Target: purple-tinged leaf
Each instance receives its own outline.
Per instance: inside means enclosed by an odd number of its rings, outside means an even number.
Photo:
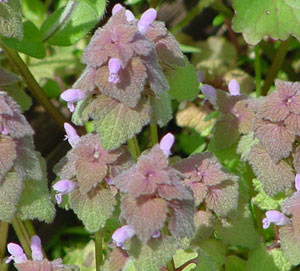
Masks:
[[[290,131],[292,131],[295,135],[300,136],[300,114],[298,114],[290,113],[288,117],[284,120],[284,124],[285,124],[287,129]]]
[[[16,147],[16,145],[14,141],[8,136],[0,136],[0,185],[2,180],[2,179],[5,175],[12,167],[17,156]]]
[[[95,88],[95,82],[97,69],[94,67],[88,66],[82,73],[78,79],[74,84],[72,88],[76,89],[80,89],[85,92],[92,92]]]
[[[129,256],[127,252],[120,248],[114,248],[110,254],[109,253],[109,257],[108,262],[109,260],[108,266],[108,270],[111,271],[118,271],[123,270],[123,269],[128,261],[129,260]]]
[[[193,191],[195,202],[195,206],[197,206],[201,204],[206,197],[208,192],[208,186],[200,182],[196,182],[192,180],[185,180],[184,183],[187,186]]]
[[[293,155],[293,161],[294,167],[297,173],[300,173],[300,147],[299,145],[296,149],[294,154]]]
[[[131,108],[135,108],[137,105],[141,97],[141,93],[144,89],[147,77],[146,68],[138,57],[134,57],[128,64],[125,69],[121,69],[118,74],[119,76],[119,80],[117,83],[109,82],[109,71],[107,66],[103,66],[98,69],[96,76],[96,85],[102,93],[108,96],[117,100]]]
[[[104,189],[95,188],[85,195],[80,193],[79,189],[78,189],[71,193],[70,202],[71,207],[77,215],[79,219],[81,219],[87,230],[91,232],[96,232],[105,225],[107,219],[112,215],[116,201],[110,190]]]
[[[234,106],[231,112],[236,118],[236,120],[235,120],[238,124],[238,128],[239,132],[244,134],[248,133],[252,131],[252,123],[255,115],[253,111],[251,109],[250,111],[249,101],[245,100],[240,100],[242,101],[238,101]]]
[[[284,254],[288,260],[292,265],[298,265],[300,262],[300,253],[299,255],[300,248],[300,244],[299,237],[295,232],[293,226],[294,225],[286,225],[284,226],[279,228],[279,235],[281,246],[282,251],[283,250]]]
[[[149,240],[154,232],[162,228],[166,220],[167,216],[167,202],[160,198],[156,198],[143,196],[136,198],[129,196],[124,196],[121,204],[122,216],[126,219],[127,223],[133,227],[139,239],[146,243]]]
[[[194,202],[190,200],[172,200],[169,205],[171,209],[171,218],[169,223],[169,227],[170,231],[174,237],[178,238],[182,238],[187,237],[192,238],[195,232],[194,219],[194,215],[195,211]]]
[[[1,68],[0,69],[0,87],[5,86],[11,85],[20,81],[22,80],[18,77],[18,76],[13,73],[7,71]]]
[[[51,263],[46,259],[45,258],[42,262],[29,260],[23,263],[17,264],[15,264],[15,268],[16,267],[18,271],[61,271],[57,269],[53,269]],[[62,269],[61,269],[62,271],[64,270]]]
[[[26,136],[30,136],[34,134],[34,132],[33,130],[23,115],[20,115],[14,114],[14,116],[5,115],[5,117],[3,116],[4,121],[4,125],[7,131],[13,139],[14,138],[20,138]]]
[[[286,128],[283,124],[279,123],[274,123],[260,119],[256,118],[255,117],[253,125],[254,134],[260,141],[275,163],[278,163],[280,160],[289,156],[292,149],[292,145],[295,139],[295,135]]]
[[[99,135],[101,139],[102,145],[105,149],[112,150],[117,148],[128,139],[133,137],[133,136],[141,131],[142,127],[150,122],[151,114],[151,109],[148,102],[146,100],[142,99],[139,103],[136,108],[132,109],[123,104],[104,95],[100,95],[92,102],[91,106],[92,110],[91,115],[94,120],[94,126]]]
[[[257,177],[261,182],[264,190],[269,196],[273,196],[280,192],[283,192],[287,188],[291,187],[294,182],[294,174],[292,169],[286,161],[282,160],[276,164],[271,158],[263,146],[258,144],[253,146],[247,158],[252,167],[254,172]]]
[[[210,186],[208,192],[207,196],[205,200],[207,208],[213,211],[220,216],[224,217],[229,215],[231,213],[237,209],[238,201],[238,186],[236,182],[232,181],[225,181],[220,184],[214,186]]]
[[[173,185],[163,184],[158,185],[158,189],[157,192],[160,197],[167,200],[175,200],[173,199],[182,200],[189,200],[193,201],[193,196],[192,194],[181,182],[175,183],[175,180]]]
[[[201,210],[195,212],[194,220],[196,231],[196,233],[193,239],[193,243],[209,238],[213,233],[216,222],[216,218],[215,217],[211,212],[207,211],[201,211]]]

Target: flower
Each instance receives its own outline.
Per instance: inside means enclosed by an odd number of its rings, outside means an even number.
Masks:
[[[41,239],[36,235],[31,237],[31,243],[32,257],[34,261],[42,261],[43,259],[43,255],[41,243]]]
[[[69,124],[68,123],[64,123],[64,128],[66,132],[66,134],[64,140],[68,140],[69,144],[74,148],[78,142],[80,138],[77,133],[75,129]]]
[[[119,228],[113,233],[112,238],[116,243],[117,246],[123,248],[121,249],[125,249],[124,244],[125,241],[132,238],[135,234],[134,228],[128,225],[125,225]]]
[[[9,252],[11,255],[6,261],[6,263],[13,261],[16,263],[22,263],[27,261],[27,257],[23,250],[23,248],[19,245],[15,243],[9,243],[7,246],[7,248]]]
[[[169,133],[165,135],[161,140],[159,145],[161,150],[162,150],[167,157],[170,156],[171,152],[170,150],[174,143],[175,139],[173,134]]]
[[[300,173],[296,174],[295,179],[295,187],[297,191],[300,191],[300,174],[298,174]]]
[[[266,216],[263,220],[263,228],[265,229],[269,227],[271,223],[276,224],[274,225],[281,226],[286,225],[289,221],[289,220],[285,215],[280,212],[276,210],[271,210],[266,212]]]
[[[53,185],[53,189],[58,192],[55,196],[57,202],[59,205],[62,201],[62,195],[64,195],[73,192],[77,186],[75,182],[68,180],[64,179],[66,180],[61,180],[57,182]]]
[[[75,103],[86,98],[87,95],[82,90],[78,89],[69,89],[65,91],[64,91],[60,96],[61,99],[67,102],[67,105],[70,111],[70,112],[74,112],[75,108],[74,103]]]
[[[228,89],[229,91],[232,96],[236,96],[240,95],[240,86],[238,82],[234,79],[233,79],[229,82],[228,87]]]
[[[120,80],[118,73],[121,67],[121,63],[119,59],[115,58],[111,58],[109,61],[108,65],[109,71],[109,76],[108,81],[115,84],[119,82]]]
[[[138,30],[141,32],[139,33],[145,34],[149,28],[151,24],[155,21],[157,15],[157,11],[155,9],[151,8],[147,10],[142,14],[140,21],[139,19],[138,24]]]

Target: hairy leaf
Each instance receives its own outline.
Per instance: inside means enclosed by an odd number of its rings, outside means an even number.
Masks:
[[[299,145],[296,149],[295,154],[293,156],[293,161],[295,169],[297,173],[300,173],[300,147]]]
[[[16,148],[16,144],[15,143],[9,136],[5,136],[1,135],[0,138],[0,184],[2,179],[5,175],[12,167],[17,156]]]
[[[19,88],[18,84],[15,84],[11,85],[2,87],[3,90],[7,92],[8,95],[14,99],[21,108],[22,111],[26,111],[27,110],[31,107],[32,103],[32,99],[23,89]]]
[[[292,264],[288,261],[283,252],[281,249],[273,249],[268,252],[273,258],[275,264],[280,271],[287,271],[291,270],[292,266]]]
[[[225,266],[225,271],[247,271],[246,266],[246,261],[235,255],[230,255],[226,257]]]
[[[0,69],[0,87],[11,85],[20,81],[21,79],[15,74],[5,70],[1,68]]]
[[[291,131],[298,136],[300,135],[300,114],[298,114],[290,113],[288,117],[284,120],[284,123],[289,131]]]
[[[200,211],[202,210],[195,212],[194,220],[196,231],[196,233],[193,239],[193,243],[195,243],[199,241],[199,240],[203,240],[208,238],[213,234],[215,225],[216,223],[216,219],[214,215],[211,212],[207,211]]]
[[[251,150],[252,146],[258,143],[258,139],[256,138],[254,138],[253,133],[248,133],[250,134],[244,135],[242,136],[239,141],[237,149],[237,153],[241,155],[241,157],[243,160],[247,160],[249,158],[247,158]]]
[[[136,108],[132,109],[108,97],[103,95],[99,95],[93,102],[92,109],[92,116],[94,119],[94,126],[96,130],[99,134],[103,147],[110,150],[117,148],[128,139],[132,138],[133,136],[141,131],[142,127],[150,122],[150,109],[149,104],[142,99]]]
[[[23,181],[17,173],[13,172],[9,172],[5,177],[5,179],[1,182],[0,187],[0,220],[11,222],[11,220],[15,217],[15,213],[17,210],[17,204],[19,200],[21,193],[23,189]]]
[[[253,45],[257,44],[265,35],[269,35],[274,39],[286,40],[290,33],[294,35],[300,40],[299,18],[300,14],[300,5],[298,1],[290,0],[248,0],[242,1],[234,0],[233,5],[236,12],[236,16],[234,20],[233,27],[234,31],[238,32],[242,32],[244,37],[247,42]]]
[[[172,110],[170,98],[167,92],[164,92],[158,96],[153,97],[152,113],[152,119],[160,126],[158,127],[163,127],[167,125],[168,123],[172,118]]]
[[[283,160],[276,164],[274,162],[265,150],[262,145],[254,145],[249,153],[248,160],[252,167],[254,172],[257,177],[262,183],[263,189],[268,196],[273,196],[280,192],[284,192],[285,189],[291,187],[294,181],[294,175],[292,169],[287,162]]]
[[[81,219],[87,230],[91,232],[96,232],[105,225],[107,219],[112,215],[116,201],[110,190],[104,188],[102,189],[96,188],[85,195],[81,194],[78,189],[71,193],[70,202],[71,207],[77,215],[79,219]]]

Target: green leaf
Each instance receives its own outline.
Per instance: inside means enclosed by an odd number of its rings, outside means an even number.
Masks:
[[[225,263],[225,271],[246,271],[246,264],[247,262],[239,257],[235,255],[231,255],[227,257]]]
[[[272,256],[275,264],[280,271],[287,271],[291,270],[292,265],[291,264],[287,259],[284,254],[282,250],[280,249],[271,249],[268,253]]]
[[[248,154],[250,153],[251,149],[251,147],[259,142],[258,139],[253,137],[253,133],[248,133],[250,134],[244,135],[242,136],[239,141],[237,149],[237,153],[241,155],[241,157],[244,161],[247,160]]]
[[[186,251],[182,249],[178,249],[173,257],[175,266],[175,268],[177,268],[184,264],[190,260],[196,258],[198,254],[195,251],[191,250],[186,250]],[[196,265],[195,264],[191,264],[184,268],[184,271],[189,271],[194,269]]]
[[[32,22],[38,26],[40,26],[46,17],[46,10],[44,4],[41,0],[22,0],[22,9],[24,16],[27,20],[31,20]]]
[[[12,85],[3,87],[1,88],[8,93],[8,95],[12,97],[20,106],[22,111],[26,111],[27,110],[31,107],[32,103],[32,98],[26,94],[26,93],[23,89],[19,88],[17,84]]]
[[[46,94],[49,98],[57,98],[61,93],[61,89],[57,81],[50,79],[48,79],[46,83],[43,85],[43,89]]]
[[[234,0],[233,5],[237,16],[234,18],[233,29],[237,32],[242,32],[247,43],[254,45],[258,43],[265,35],[269,35],[274,39],[286,40],[289,36],[289,34],[293,34],[296,38],[300,39],[300,2],[296,0],[242,0],[244,1]]]
[[[23,36],[23,31],[22,18],[20,2],[19,0],[10,0],[6,3],[4,2],[0,2],[0,34],[4,36],[5,37],[12,38],[16,38],[20,40],[22,40]]]
[[[106,0],[77,0],[79,1],[87,3],[93,10],[97,11],[97,14],[100,19],[104,14],[106,9]]]
[[[153,113],[153,118],[157,124],[161,127],[166,126],[168,122],[172,119],[172,112],[171,101],[169,96],[167,92],[163,92],[159,97],[155,96],[153,99],[152,111]]]
[[[9,172],[1,183],[0,186],[0,221],[4,221],[9,222],[14,218],[16,210],[17,210],[17,204],[19,200],[21,193],[23,189],[23,181],[17,173],[13,172]]]
[[[71,207],[77,215],[79,219],[81,219],[87,230],[91,232],[96,232],[105,225],[107,219],[112,215],[116,201],[110,190],[104,188],[102,189],[97,189],[92,190],[89,194],[84,195],[80,193],[79,189],[78,189],[71,193],[70,202]]]
[[[221,268],[225,261],[225,254],[226,250],[224,246],[220,241],[212,239],[207,239],[209,240],[204,240],[200,242],[199,247],[200,245],[199,255],[198,259],[199,263],[195,270],[198,271],[217,271]]]
[[[42,41],[41,34],[37,27],[30,21],[27,21],[23,23],[24,31],[24,36],[22,40],[18,40],[17,38],[3,38],[2,40],[5,45],[11,48],[28,55],[39,59],[44,58],[46,54],[46,50]]]
[[[275,264],[273,258],[266,250],[266,248],[264,244],[260,244],[257,248],[249,253],[249,258],[247,264],[247,270],[250,271],[262,271],[260,270],[269,271],[279,271],[279,270]]]
[[[149,105],[147,101],[141,100],[137,107],[133,109],[126,106],[127,105],[122,104],[115,100],[103,95],[99,95],[95,101],[94,99],[94,126],[100,137],[101,141],[103,147],[108,150],[112,150],[117,148],[128,139],[132,138],[134,136],[141,131],[142,127],[150,122],[150,109]]]
[[[41,28],[43,39],[47,41],[51,45],[63,46],[67,46],[71,45],[75,43],[85,36],[89,31],[95,27],[101,17],[100,12],[104,13],[105,0],[98,1],[94,3],[90,0],[85,1],[69,1],[65,7],[60,8],[50,15],[43,24]]]
[[[169,93],[172,98],[178,100],[179,102],[187,100],[191,101],[195,99],[199,92],[199,84],[196,71],[194,66],[185,58],[185,66],[173,66],[171,70],[166,74],[170,88]]]
[[[182,52],[185,53],[198,53],[202,51],[197,47],[191,46],[189,45],[179,44],[179,46]]]

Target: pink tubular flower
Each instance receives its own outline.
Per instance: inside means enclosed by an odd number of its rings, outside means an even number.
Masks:
[[[280,212],[276,210],[271,210],[266,212],[266,216],[263,220],[263,228],[265,229],[269,227],[271,223],[272,223],[278,226],[282,226],[287,224],[289,220],[288,219],[285,215]]]
[[[134,230],[131,226],[127,225],[125,225],[119,228],[113,233],[112,238],[116,243],[117,246],[123,248],[121,249],[125,249],[124,246],[124,242],[129,239],[130,239],[135,235],[135,231]]]
[[[83,100],[87,96],[82,90],[78,89],[69,89],[65,91],[60,95],[60,98],[68,103],[68,107],[70,111],[70,112],[74,112],[75,108],[74,103],[79,102],[77,101]]]
[[[174,143],[175,139],[173,134],[169,133],[165,135],[161,140],[159,145],[161,150],[162,150],[167,157],[169,157],[171,155],[171,151],[170,151]]]
[[[31,238],[31,243],[32,257],[34,261],[42,261],[43,259],[43,255],[41,243],[41,239],[36,235]]]
[[[22,263],[27,261],[27,257],[24,252],[21,246],[15,243],[9,243],[7,246],[7,248],[9,252],[11,255],[6,261],[6,263],[8,263],[12,261],[12,260],[16,263]]]
[[[130,22],[135,20],[135,16],[134,15],[130,10],[126,10],[125,13],[127,21]]]
[[[112,15],[114,15],[118,12],[123,9],[123,6],[121,4],[117,4],[113,7],[112,11]]]
[[[68,180],[60,180],[53,185],[53,189],[58,192],[55,196],[56,199],[58,204],[60,204],[62,201],[62,195],[64,195],[70,193],[74,191],[76,187],[77,186],[75,182]]]
[[[121,68],[121,63],[119,59],[115,58],[111,58],[109,61],[108,65],[109,71],[109,76],[108,81],[115,84],[118,83],[119,83],[120,79],[118,73]]]
[[[297,191],[300,191],[300,174],[298,174],[300,173],[296,174],[295,179],[295,187]]]
[[[157,11],[155,9],[151,8],[147,10],[142,14],[141,18],[138,23],[138,28],[140,32],[140,33],[145,34],[150,26],[155,20],[157,15]]]
[[[234,79],[233,79],[229,82],[228,87],[228,89],[231,95],[234,96],[239,96],[240,94],[240,86],[238,82]]]
[[[68,123],[64,123],[64,128],[66,132],[66,134],[64,140],[68,140],[69,144],[74,148],[78,142],[80,138],[77,133],[75,129],[69,124]]]

